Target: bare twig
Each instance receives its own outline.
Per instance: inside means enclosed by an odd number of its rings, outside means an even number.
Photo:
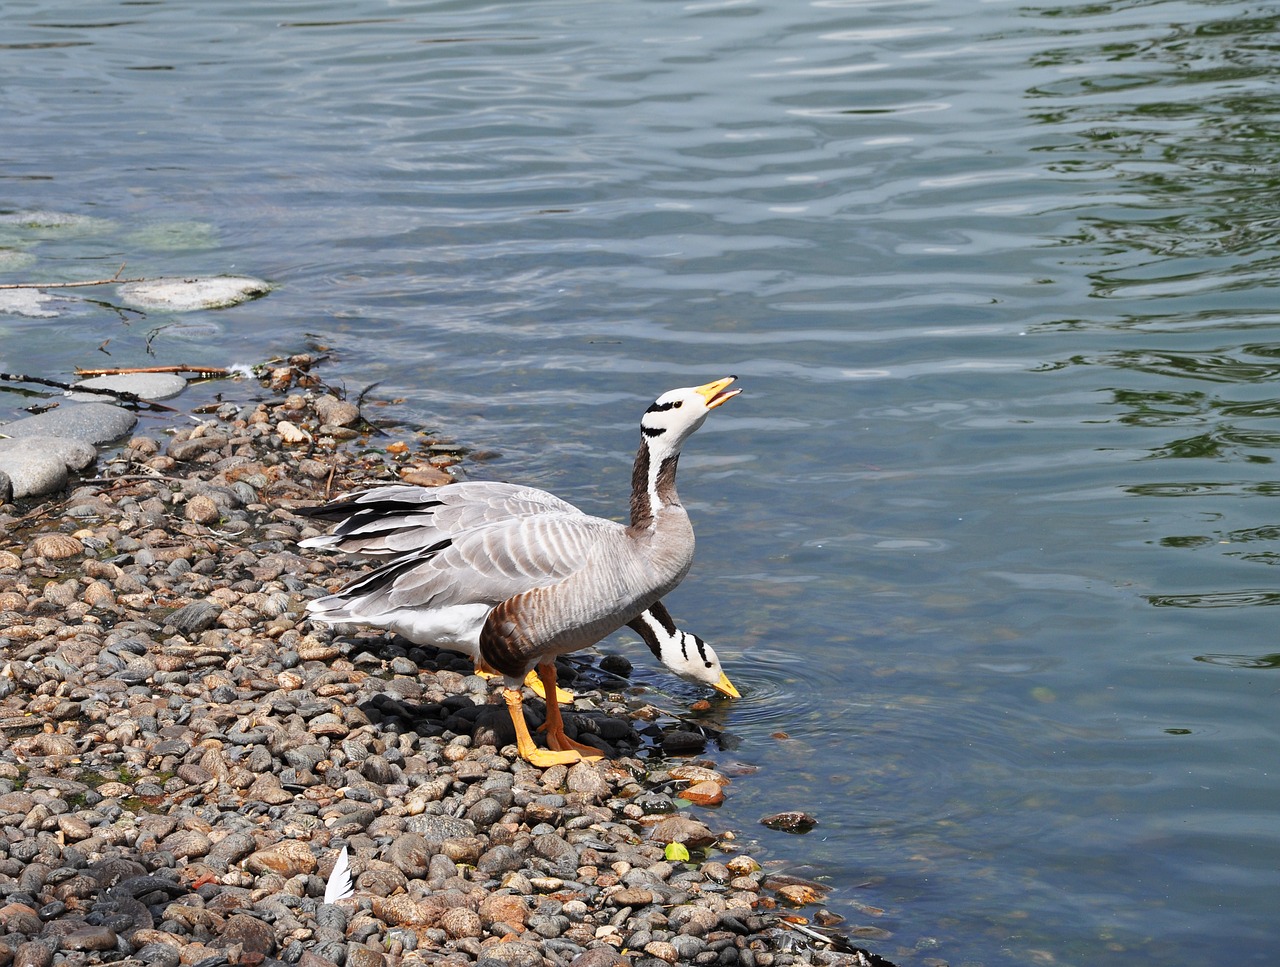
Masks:
[[[0,283],[0,289],[34,289],[86,287],[113,284],[139,282],[146,281],[145,277],[131,278],[122,278],[121,276],[127,263],[123,263],[111,278],[77,282],[49,283]]]
[[[93,377],[99,376],[162,373],[190,373],[205,377],[226,377],[230,376],[230,370],[221,367],[197,366],[182,364],[174,365],[147,367],[129,367],[94,369],[89,369],[77,367],[75,371],[78,376]]]

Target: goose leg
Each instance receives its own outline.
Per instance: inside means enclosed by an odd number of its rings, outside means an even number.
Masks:
[[[542,749],[535,744],[524,718],[520,689],[504,688],[503,693],[515,731],[520,756],[532,764],[540,768],[546,768],[555,765],[568,765],[580,761],[581,757],[577,751],[557,751]],[[556,707],[554,703],[549,703],[548,708]]]
[[[572,751],[585,759],[602,759],[603,755],[599,750],[572,740],[566,735],[558,703],[549,699],[546,703],[546,713],[545,728],[547,735],[547,743],[551,748],[562,751]],[[558,694],[554,661],[549,661],[537,665],[537,672],[548,695]]]
[[[544,687],[536,672],[530,670],[525,679],[524,684],[533,690],[539,698],[546,698]],[[556,699],[558,703],[567,704],[574,702],[574,697],[572,693],[557,687],[556,694]],[[475,674],[486,679],[497,677],[495,673],[476,667]]]

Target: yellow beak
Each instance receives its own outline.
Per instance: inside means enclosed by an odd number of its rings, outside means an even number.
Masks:
[[[719,680],[713,687],[717,691],[731,698],[741,698],[740,694],[734,685],[731,683],[726,674],[722,673]]]
[[[735,380],[737,376],[731,376],[694,388],[696,392],[704,398],[708,409],[715,408],[740,393],[741,389],[736,389],[726,392],[726,388]]]

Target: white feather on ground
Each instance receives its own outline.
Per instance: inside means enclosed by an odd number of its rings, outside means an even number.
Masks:
[[[323,902],[332,903],[352,897],[354,893],[354,887],[349,859],[348,850],[344,844],[327,882]]]

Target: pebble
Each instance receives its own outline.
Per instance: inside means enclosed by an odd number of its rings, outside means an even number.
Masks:
[[[158,967],[289,964],[298,967],[383,967],[415,963],[606,967],[618,965],[856,963],[781,928],[772,910],[800,881],[766,878],[757,861],[702,821],[715,814],[676,798],[704,784],[719,790],[728,782],[707,760],[667,762],[660,757],[670,731],[708,737],[645,716],[646,702],[592,688],[589,667],[572,683],[587,711],[567,711],[571,726],[612,747],[611,761],[539,770],[518,759],[501,730],[506,714],[464,659],[370,631],[338,636],[305,622],[304,603],[347,578],[358,563],[299,551],[296,542],[319,531],[292,508],[313,504],[324,487],[342,492],[399,480],[400,465],[325,434],[320,427],[363,426],[358,409],[320,385],[297,357],[269,374],[268,402],[221,402],[200,426],[135,437],[101,468],[102,479],[45,502],[37,514],[0,507],[0,967],[124,961]],[[353,898],[324,904],[325,878],[346,846],[356,887]],[[290,446],[276,430],[284,421],[311,435],[307,449]],[[684,843],[689,861],[666,861],[669,843]],[[135,472],[155,460],[166,480]]]

